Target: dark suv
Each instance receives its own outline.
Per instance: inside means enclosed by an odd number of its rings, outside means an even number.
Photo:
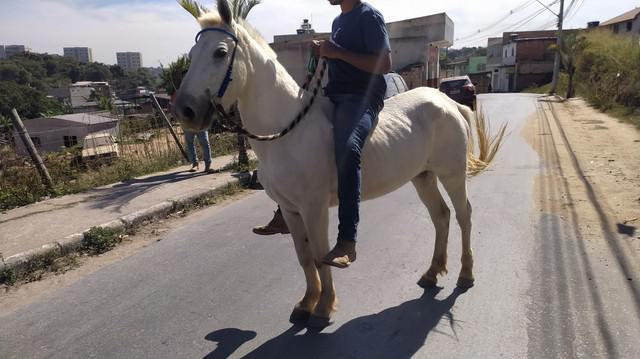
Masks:
[[[444,93],[457,102],[468,106],[473,110],[475,106],[476,94],[476,90],[474,85],[468,76],[461,76],[457,77],[446,78],[441,81],[439,88],[440,91]]]
[[[385,99],[392,97],[400,93],[408,91],[409,89],[401,75],[391,72],[393,73],[388,73],[384,75],[385,80],[387,85],[387,91],[386,89]]]

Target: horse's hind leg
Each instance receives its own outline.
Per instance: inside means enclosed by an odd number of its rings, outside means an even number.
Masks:
[[[427,208],[435,227],[436,232],[435,247],[431,265],[427,272],[418,280],[418,285],[424,288],[435,287],[437,283],[437,275],[447,273],[447,249],[449,228],[450,216],[450,211],[443,199],[438,189],[436,176],[431,172],[425,172],[415,177],[412,181],[420,198]]]
[[[462,243],[462,254],[461,258],[462,266],[460,274],[457,283],[458,287],[465,288],[472,287],[474,283],[473,268],[473,256],[470,242],[471,228],[471,217],[472,209],[467,196],[467,192],[466,171],[461,171],[456,174],[444,176],[439,176],[439,178],[450,197],[456,213],[456,217],[461,229]]]
[[[305,225],[301,216],[297,213],[283,209],[283,214],[288,227],[291,233],[299,262],[303,269],[306,281],[306,289],[304,297],[295,305],[290,317],[290,322],[294,323],[306,323],[319,300],[321,293],[321,287],[320,280],[309,240],[306,231]]]

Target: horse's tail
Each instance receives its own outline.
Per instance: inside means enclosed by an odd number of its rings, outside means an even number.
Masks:
[[[456,103],[459,111],[466,120],[466,127],[468,139],[467,156],[467,175],[472,176],[478,174],[487,168],[495,156],[503,140],[506,130],[506,124],[503,125],[495,136],[491,137],[489,125],[483,112],[479,110],[475,113],[467,106]],[[474,127],[477,137],[479,155],[475,154],[475,145],[473,133]]]
[[[483,171],[488,165],[488,163],[486,163],[476,156],[475,151],[475,144],[472,132],[472,128],[474,127],[474,124],[477,120],[475,115],[473,111],[467,106],[460,104],[456,102],[457,109],[462,115],[466,122],[466,128],[468,141],[467,150],[467,174],[471,176],[475,175]]]

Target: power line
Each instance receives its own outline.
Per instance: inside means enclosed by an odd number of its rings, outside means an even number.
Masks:
[[[499,28],[490,32],[478,33],[473,36],[469,36],[466,38],[456,39],[456,44],[475,42],[484,38],[489,37],[500,34],[507,31],[519,28],[525,25],[545,12],[546,10],[544,7],[520,19],[515,22]],[[551,2],[546,6],[552,6],[558,3],[560,0],[555,0]],[[534,0],[530,3],[535,3],[535,0]]]
[[[465,35],[455,39],[457,41],[463,40],[467,38],[474,37],[481,33],[485,32],[496,26],[501,24],[505,20],[523,10],[532,4],[536,2],[536,0],[527,0],[519,5],[497,20],[489,24],[484,27],[477,30],[472,33]]]

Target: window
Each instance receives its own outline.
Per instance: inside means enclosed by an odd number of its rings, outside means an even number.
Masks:
[[[515,56],[515,47],[512,47],[511,51],[511,55],[512,57]]]
[[[31,140],[35,147],[41,147],[41,142],[40,137],[30,137]]]
[[[78,144],[77,136],[64,136],[64,146],[68,148],[71,147],[72,147]]]
[[[613,24],[613,32],[617,34],[619,31],[619,24],[615,24],[614,26]]]
[[[626,23],[627,32],[631,32],[633,27],[633,25],[632,21],[630,21]]]
[[[479,72],[483,72],[486,71],[486,64],[480,63],[482,64],[478,64],[478,68],[477,68]]]

